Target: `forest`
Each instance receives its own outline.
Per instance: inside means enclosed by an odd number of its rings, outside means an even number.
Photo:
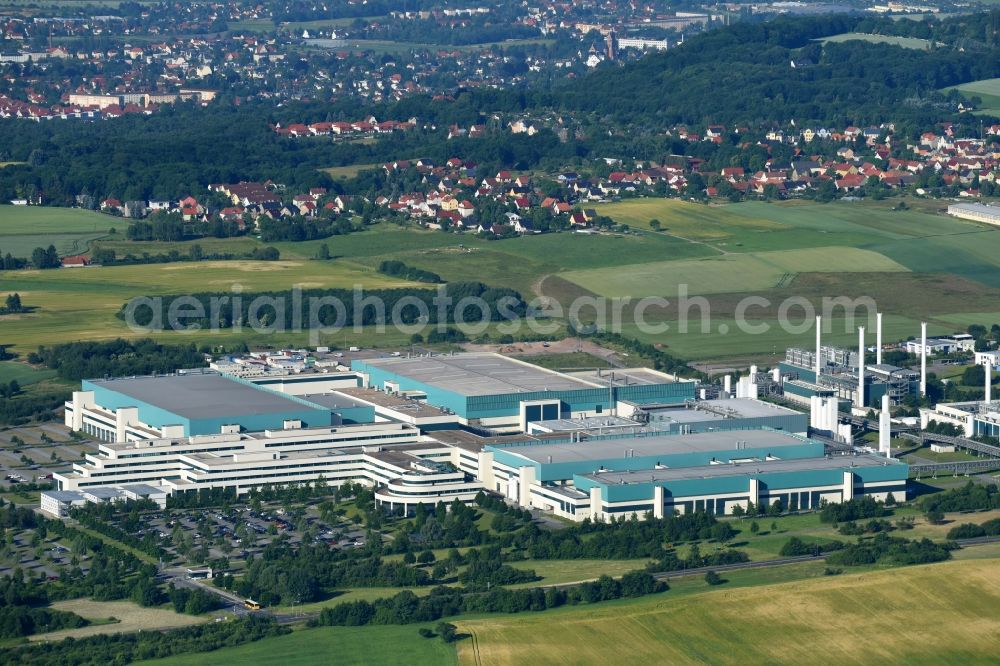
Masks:
[[[678,123],[701,125],[717,123],[763,126],[776,122],[812,123],[836,127],[861,126],[892,121],[907,128],[926,127],[950,115],[946,97],[936,90],[969,81],[1000,77],[1000,48],[994,40],[976,52],[943,47],[929,52],[861,41],[821,44],[816,39],[861,29],[875,29],[885,21],[864,23],[854,15],[815,18],[783,18],[765,23],[741,23],[698,36],[679,48],[645,58],[620,70],[603,68],[564,93],[561,105],[568,110],[597,112],[623,121],[660,126]]]

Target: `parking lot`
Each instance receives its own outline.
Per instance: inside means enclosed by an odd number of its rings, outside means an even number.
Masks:
[[[60,423],[50,422],[41,424],[0,429],[0,489],[11,490],[19,484],[43,482],[55,472],[71,469],[72,463],[83,459],[84,453],[96,451],[96,443],[90,440],[72,438],[70,430]]]
[[[322,519],[317,505],[273,503],[256,508],[243,504],[225,509],[172,509],[144,512],[141,519],[142,527],[129,533],[140,539],[151,540],[167,552],[164,564],[172,566],[198,565],[226,560],[237,570],[249,556],[258,556],[271,543],[280,537],[292,546],[306,542],[323,544],[331,548],[344,549],[359,547],[365,544],[366,532],[351,521],[339,516]]]
[[[32,575],[41,574],[50,579],[58,578],[63,571],[77,565],[85,575],[89,569],[88,556],[74,557],[72,545],[55,538],[42,539],[35,530],[12,530],[9,542],[0,544],[0,577],[11,574],[16,567]]]

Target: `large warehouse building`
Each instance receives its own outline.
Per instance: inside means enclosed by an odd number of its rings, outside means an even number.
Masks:
[[[527,422],[615,413],[620,402],[676,404],[695,399],[695,382],[678,381],[664,374],[646,369],[619,371],[582,376],[571,376],[497,354],[487,352],[450,355],[374,359],[352,362],[351,368],[364,374],[366,385],[384,391],[420,397],[428,403],[456,414],[463,424],[510,432],[525,431]]]
[[[803,509],[864,494],[904,499],[908,466],[895,460],[868,456],[826,457],[823,444],[807,438],[807,415],[752,398],[695,401],[695,384],[645,369],[563,374],[489,353],[430,357],[377,359],[355,362],[353,369],[323,380],[321,392],[310,394],[298,389],[312,382],[295,383],[297,396],[213,372],[194,371],[165,376],[87,381],[66,405],[66,424],[100,439],[97,451],[69,471],[55,475],[60,489],[43,497],[46,510],[60,515],[79,502],[130,497],[127,488],[152,488],[168,494],[223,487],[242,493],[262,486],[317,482],[335,485],[354,481],[374,487],[377,504],[411,512],[416,505],[455,501],[471,502],[479,491],[495,492],[525,507],[539,508],[573,520],[704,510],[724,515],[751,502]]]
[[[892,459],[863,456],[825,457],[823,443],[772,429],[758,429],[682,434],[559,439],[484,446],[479,462],[479,477],[487,488],[525,505],[540,508],[572,520],[597,519],[652,513],[659,516],[701,510],[730,515],[736,506],[780,503],[785,508],[805,509],[818,507],[821,501],[837,502],[867,493],[883,499],[890,491],[898,501],[905,499],[908,466]]]
[[[66,403],[65,422],[67,426],[104,441],[118,442],[163,437],[177,437],[221,433],[231,429],[250,431],[281,429],[292,423],[311,426],[329,426],[334,422],[331,410],[296,396],[285,395],[251,383],[210,371],[188,371],[182,374],[83,381],[81,391],[74,392],[72,401]]]

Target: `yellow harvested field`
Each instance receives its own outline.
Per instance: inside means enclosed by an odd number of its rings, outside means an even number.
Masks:
[[[109,618],[116,618],[119,622],[108,624],[102,624],[35,635],[30,637],[31,641],[58,640],[69,637],[80,638],[101,634],[124,633],[145,630],[154,630],[177,628],[205,622],[207,618],[179,614],[169,610],[157,608],[145,608],[131,602],[125,601],[100,602],[87,599],[77,599],[53,603],[51,608],[75,613],[93,621],[105,621]]]
[[[486,666],[525,664],[834,664],[994,664],[1000,647],[1000,559],[977,559],[857,574],[847,574],[773,585],[728,589],[724,587],[693,595],[671,598],[671,592],[646,599],[572,608],[546,613],[544,630],[539,616],[532,614],[457,622],[460,631],[474,637],[459,644],[459,663]]]

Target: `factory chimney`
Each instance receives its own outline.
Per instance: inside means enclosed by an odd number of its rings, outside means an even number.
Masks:
[[[877,311],[876,316],[876,365],[882,365],[882,313]]]
[[[926,388],[926,372],[927,350],[927,326],[926,322],[921,322],[921,356],[920,395],[922,397],[926,397],[927,393]]]
[[[822,317],[817,315],[816,320],[816,333],[815,356],[815,383],[818,384],[821,371],[821,333]]]
[[[891,457],[891,419],[889,402],[890,402],[888,392],[882,396],[881,411],[879,418],[879,453],[883,454],[887,457]]]
[[[990,358],[988,356],[985,361],[985,391],[984,402],[987,404],[991,402],[991,384],[992,366]]]
[[[858,329],[859,334],[858,363],[858,378],[857,401],[857,407],[863,410],[865,406],[865,329],[863,326]]]

